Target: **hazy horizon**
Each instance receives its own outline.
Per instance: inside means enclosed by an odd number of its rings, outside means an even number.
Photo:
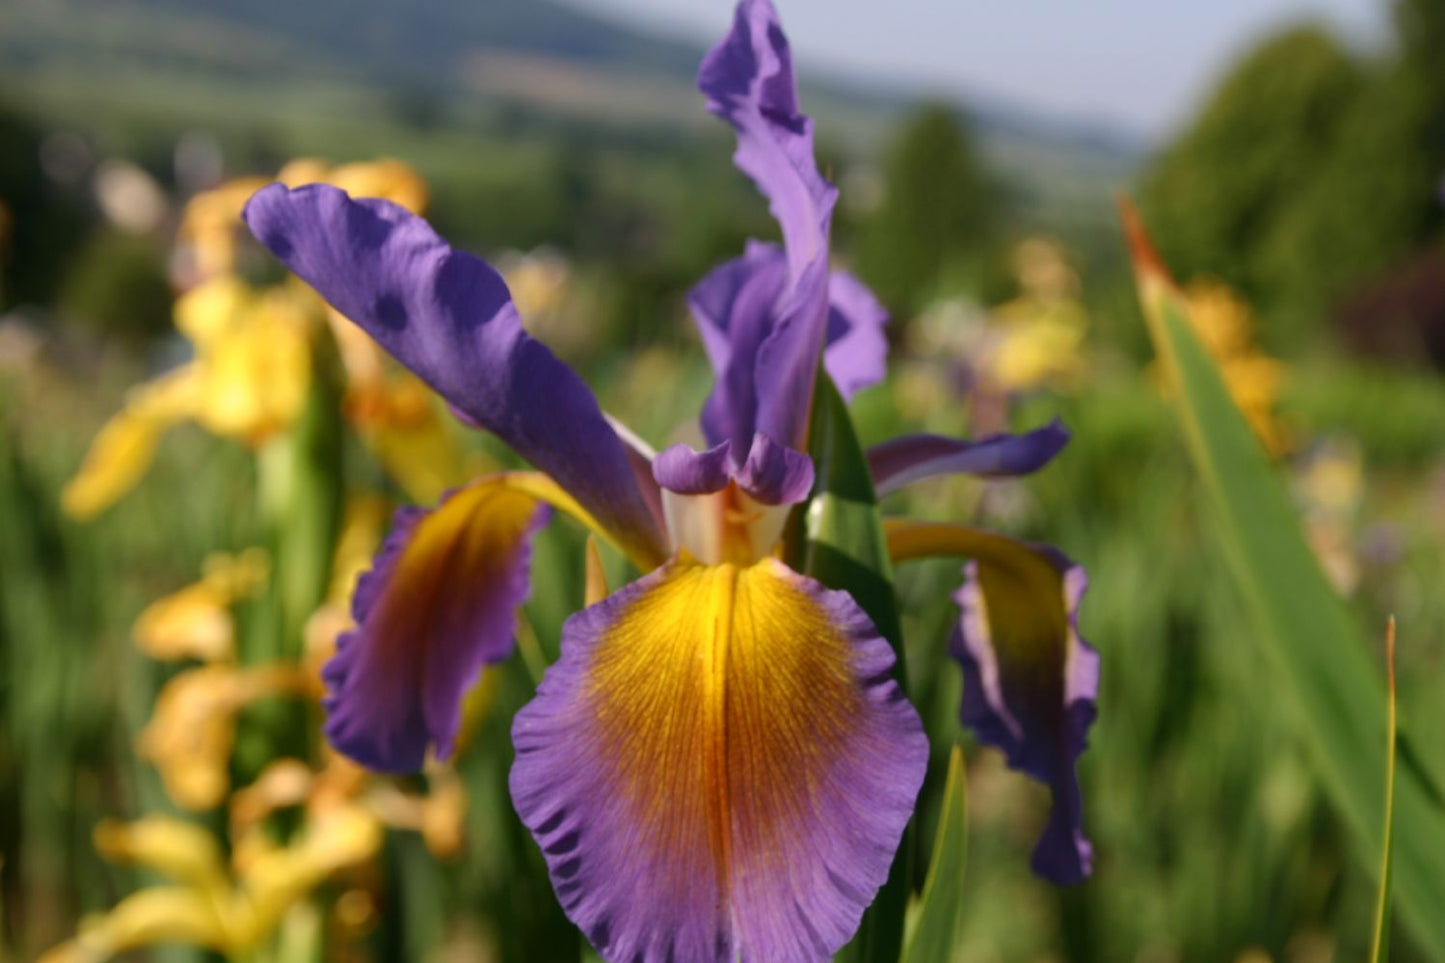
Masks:
[[[1368,49],[1379,44],[1388,27],[1389,5],[1378,0],[1222,0],[1211,5],[1150,3],[1146,0],[1099,0],[1086,4],[1049,0],[1009,4],[951,4],[944,0],[893,0],[885,13],[875,6],[831,0],[775,0],[801,62],[837,74],[935,89],[941,94],[981,98],[1065,119],[1101,122],[1121,132],[1149,139],[1160,138],[1183,121],[1227,65],[1268,29],[1306,17],[1325,21],[1352,45]],[[734,6],[725,0],[567,0],[572,4],[657,31],[707,44],[725,28]]]

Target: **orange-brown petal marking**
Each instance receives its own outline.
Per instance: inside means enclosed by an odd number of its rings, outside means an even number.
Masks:
[[[607,960],[826,960],[847,940],[886,875],[923,776],[928,747],[916,714],[890,677],[893,652],[846,593],[830,592],[770,558],[751,566],[704,566],[685,555],[568,621],[561,656],[513,727],[518,756],[511,778],[515,806],[543,848],[562,905]]]
[[[511,486],[509,475],[487,477],[445,496],[435,510],[402,509],[371,570],[359,582],[353,605],[357,628],[339,639],[337,652],[322,672],[328,687],[326,734],[336,748],[369,768],[391,771],[420,770],[428,747],[434,744],[440,756],[448,755],[458,727],[462,697],[485,663],[497,662],[511,653],[517,610],[527,594],[531,535],[547,514],[536,498]]]

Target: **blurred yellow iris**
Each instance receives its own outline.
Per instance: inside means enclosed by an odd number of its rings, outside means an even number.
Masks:
[[[94,518],[131,489],[148,469],[162,435],[177,424],[191,420],[214,434],[258,447],[290,427],[301,414],[310,389],[317,340],[330,330],[347,377],[345,410],[364,441],[411,498],[428,503],[469,476],[449,428],[423,385],[414,376],[390,367],[375,344],[325,306],[313,292],[293,282],[258,288],[239,277],[242,230],[240,215],[246,199],[268,180],[244,177],[195,196],[187,206],[177,240],[191,267],[189,289],[176,301],[175,326],[193,346],[194,359],[131,391],[123,408],[99,432],[79,471],[62,492],[63,510],[76,519]],[[394,159],[332,167],[304,158],[285,165],[276,178],[288,184],[327,181],[358,196],[386,198],[417,212],[427,203],[427,186],[410,167]]]
[[[1285,368],[1281,362],[1264,354],[1255,344],[1253,312],[1248,304],[1223,282],[1212,279],[1200,279],[1191,283],[1185,291],[1191,325],[1203,344],[1218,363],[1228,391],[1261,442],[1272,455],[1285,454],[1290,440],[1276,413],[1278,399],[1285,380]]]

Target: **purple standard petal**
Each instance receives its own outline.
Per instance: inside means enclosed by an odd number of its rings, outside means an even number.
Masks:
[[[882,497],[924,478],[950,474],[968,474],[991,478],[1015,476],[1034,472],[1045,465],[1065,447],[1070,437],[1068,430],[1056,419],[1048,425],[1022,435],[1001,434],[974,441],[931,435],[903,436],[869,448],[867,455],[877,494]]]
[[[654,478],[662,488],[680,495],[703,495],[721,491],[732,481],[759,503],[770,506],[794,504],[805,499],[813,488],[814,468],[810,457],[774,442],[764,434],[756,434],[742,464],[738,467],[733,442],[725,442],[700,452],[681,442],[658,454],[653,464]]]
[[[829,327],[828,233],[837,191],[818,173],[813,154],[812,121],[799,110],[790,52],[771,4],[764,0],[742,0],[729,35],[705,57],[697,80],[711,111],[729,121],[739,134],[735,162],[759,185],[781,227],[785,248],[751,243],[742,259],[721,267],[701,284],[691,300],[718,375],[718,385],[704,410],[703,425],[711,445],[731,440],[732,474],[739,476],[759,434],[798,453],[804,449],[814,381]]]
[[[362,327],[390,353],[431,385],[465,418],[493,432],[530,462],[550,475],[639,558],[659,562],[664,553],[662,533],[624,448],[584,383],[545,347],[525,333],[502,277],[482,260],[447,245],[425,221],[386,200],[353,200],[337,188],[314,184],[292,190],[272,183],[251,198],[242,215],[257,238],[341,313]]]
[[[961,720],[985,742],[1003,750],[1009,765],[1050,786],[1053,794],[1053,808],[1032,857],[1033,871],[1060,884],[1075,884],[1090,875],[1093,851],[1082,830],[1082,798],[1075,768],[1095,716],[1099,671],[1099,654],[1078,634],[1078,606],[1088,582],[1084,570],[1054,549],[993,536],[997,544],[964,566],[965,582],[955,596],[962,618],[950,644],[950,654],[960,662],[965,676]]]
[[[689,306],[718,380],[704,407],[702,426],[711,445],[729,438],[745,442],[754,434],[759,393],[755,378],[759,351],[779,320],[788,284],[785,253],[777,245],[750,240],[744,255],[715,268],[690,293]],[[833,271],[829,277],[824,366],[847,400],[859,390],[883,380],[888,346],[883,330],[888,318],[887,311],[863,283],[844,271]]]
[[[393,772],[421,770],[429,744],[444,758],[450,753],[458,726],[462,698],[485,664],[500,661],[511,653],[517,610],[528,594],[531,537],[547,517],[547,509],[530,496],[484,480],[446,495],[431,513],[414,507],[401,509],[372,569],[360,579],[352,604],[357,627],[341,637],[322,674],[327,687],[325,735],[339,751],[371,769]]]
[[[765,434],[760,433],[755,436],[746,460],[737,475],[739,486],[763,505],[787,505],[803,501],[811,492],[814,480],[814,467],[810,457],[785,446],[777,444]]]
[[[567,621],[560,658],[514,721],[516,755],[509,783],[516,809],[542,849],[561,905],[607,961],[651,963],[670,961],[827,961],[850,938],[887,874],[927,766],[928,747],[918,716],[890,676],[894,653],[847,594],[827,591],[770,558],[746,568],[675,561]]]
[[[750,176],[767,199],[786,243],[791,274],[796,278],[816,259],[826,260],[828,224],[838,191],[819,174],[814,157],[812,120],[800,112],[789,46],[769,0],[743,0],[738,4],[731,32],[705,56],[698,73],[698,87],[706,97],[708,110],[728,121],[739,133],[735,164]]]
[[[706,438],[711,446],[730,440],[746,449],[756,431],[758,400],[756,373],[758,352],[775,325],[788,282],[786,257],[779,246],[750,240],[743,257],[729,261],[710,272],[690,293],[689,305],[718,380],[704,406],[701,421]]]
[[[824,366],[845,400],[850,400],[857,391],[881,382],[885,376],[888,345],[884,329],[889,317],[886,309],[865,284],[847,272],[834,270],[829,285],[829,307]]]
[[[652,465],[653,477],[662,488],[681,495],[698,495],[721,491],[731,479],[730,462],[731,443],[726,441],[700,453],[684,443],[676,444],[658,454]]]

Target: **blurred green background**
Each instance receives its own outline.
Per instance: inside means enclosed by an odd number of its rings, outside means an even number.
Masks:
[[[835,251],[893,311],[891,379],[854,403],[865,444],[906,429],[973,435],[1063,418],[1075,440],[1047,471],[1021,482],[934,481],[888,505],[934,518],[975,518],[1063,547],[1091,572],[1082,629],[1104,656],[1099,719],[1081,769],[1097,872],[1086,885],[1060,892],[1030,877],[1026,857],[1045,802],[991,751],[969,751],[970,854],[962,961],[1320,961],[1364,958],[1375,888],[1313,777],[1224,564],[1177,426],[1158,385],[1111,201],[1116,190],[1133,192],[1168,262],[1185,278],[1210,276],[1222,317],[1204,336],[1295,493],[1302,525],[1368,638],[1382,640],[1386,614],[1399,618],[1401,711],[1436,766],[1445,766],[1445,308],[1445,2],[1394,0],[1389,44],[1363,55],[1316,23],[1287,26],[1242,50],[1192,118],[1165,142],[1140,148],[1030,124],[1015,129],[951,105],[804,79],[804,106],[817,116],[822,167],[842,189]],[[266,540],[255,462],[245,448],[190,427],[171,433],[141,485],[93,523],[66,518],[58,494],[126,390],[186,357],[173,326],[172,238],[185,200],[233,175],[270,175],[292,157],[404,159],[431,185],[430,219],[453,243],[503,260],[537,250],[562,273],[560,304],[537,319],[536,332],[588,377],[609,409],[659,444],[702,402],[710,382],[683,300],[690,285],[752,236],[773,236],[765,206],[730,165],[731,141],[687,87],[698,51],[548,4],[512,2],[458,9],[360,3],[339,23],[321,4],[8,2],[0,13],[0,959],[30,960],[150,878],[100,859],[90,838],[96,822],[174,808],[133,746],[171,670],[135,653],[130,627],[145,605],[196,580],[206,556]],[[576,959],[505,793],[508,715],[531,691],[527,672],[511,664],[459,769],[470,798],[463,855],[437,862],[404,832],[387,839],[370,920],[325,959]],[[957,731],[958,670],[943,657],[959,573],[954,564],[921,564],[899,573],[914,695],[941,753]],[[553,525],[537,554],[543,579],[527,610],[544,651],[582,592],[581,534]],[[404,67],[416,59],[462,65],[428,83]],[[511,52],[470,63],[468,36]],[[1395,959],[1426,959],[1400,931]]]

